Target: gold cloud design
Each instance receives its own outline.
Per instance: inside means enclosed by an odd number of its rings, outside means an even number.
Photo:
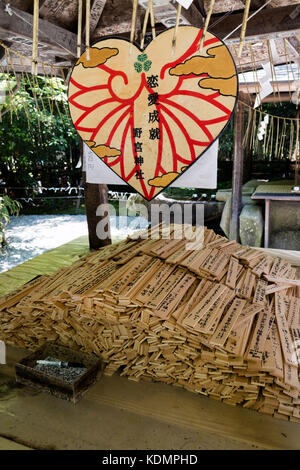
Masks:
[[[237,80],[236,76],[231,77],[226,79],[224,78],[204,78],[199,81],[199,87],[207,89],[211,89],[217,91],[222,95],[231,96],[236,96],[237,90]]]
[[[169,172],[171,173],[167,173],[161,176],[156,177],[147,181],[150,186],[161,187],[165,187],[169,185],[179,174],[180,173],[174,172]]]
[[[81,56],[76,63],[76,66],[80,64],[81,64],[86,68],[93,68],[103,64],[109,59],[114,56],[116,56],[119,52],[120,51],[116,48],[111,48],[105,47],[100,49],[96,47],[92,47],[88,50],[90,50],[90,59],[88,62],[86,55],[87,51],[84,52]]]
[[[95,146],[95,141],[85,141],[86,144],[91,148]]]
[[[110,147],[105,145],[95,145],[95,141],[85,141],[86,144],[92,149],[95,154],[101,158],[108,157],[116,157],[120,155],[121,155],[121,151],[115,148]]]
[[[112,148],[108,146],[104,145],[99,145],[92,148],[93,152],[95,152],[97,156],[101,157],[99,158],[110,157],[116,157],[120,155],[121,155],[121,151],[115,148]]]
[[[230,78],[237,73],[236,72],[233,60],[231,58],[226,46],[222,45],[223,46],[215,46],[208,49],[207,52],[208,56],[195,56],[176,66],[170,69],[169,74],[179,76],[192,74],[197,75],[207,74],[211,77],[218,78]]]

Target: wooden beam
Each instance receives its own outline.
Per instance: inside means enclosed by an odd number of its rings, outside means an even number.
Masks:
[[[189,9],[182,8],[181,13],[182,16],[194,26],[201,28],[204,24],[204,19],[198,8],[193,4],[192,4]]]
[[[125,33],[129,33],[131,29],[132,11],[132,0],[107,0],[105,8],[95,29],[94,34],[92,40],[94,41],[100,38],[111,35],[119,35]],[[138,9],[136,25],[136,33],[141,29],[141,23],[140,12],[144,10],[141,6]]]
[[[288,6],[263,10],[247,22],[246,41],[251,41],[255,40],[287,37],[296,34],[300,34],[300,23],[299,19],[300,15],[300,11],[296,10],[298,6]],[[223,39],[237,27],[242,23],[243,18],[243,14],[238,13],[234,14],[231,14],[226,21],[222,21],[214,26],[211,31],[219,37]],[[227,44],[239,42],[240,32],[240,27],[230,38],[226,40]]]
[[[196,0],[195,3],[196,4],[198,9],[203,17],[205,17],[207,13],[206,12],[204,1],[205,0]]]
[[[271,81],[271,85],[272,85],[274,90],[278,91],[281,93],[287,93],[296,91],[296,83],[291,81],[290,82],[286,81],[282,81],[276,82]],[[239,90],[244,93],[251,94],[255,94],[262,89],[260,83],[254,82],[256,83],[250,82],[252,83],[240,83],[239,86]]]
[[[17,9],[13,7],[10,8],[14,14],[11,16],[5,12],[5,1],[0,0],[0,37],[8,40],[15,36],[28,39],[32,39],[32,30],[33,16],[30,14]],[[44,20],[40,19],[39,24],[39,43],[47,45],[49,47],[57,49],[59,55],[59,51],[67,52],[70,56],[76,56],[76,48],[77,38],[75,34],[67,30],[50,23]]]
[[[295,55],[300,55],[300,35],[299,35],[297,36],[296,36],[288,38],[288,44],[290,48],[294,54]]]
[[[31,66],[29,65],[15,65],[14,63],[14,70],[17,74],[20,73],[20,74],[23,72],[31,73]],[[49,74],[49,69],[50,68],[46,67],[46,71],[45,73],[45,68],[39,66],[37,70],[37,74],[42,76]],[[52,74],[58,77],[64,78],[62,76],[61,70],[60,69],[55,67],[54,69],[53,67],[53,73],[51,73],[52,76]],[[65,66],[63,63],[61,66],[63,70]],[[68,67],[69,69],[69,64]]]
[[[106,2],[106,0],[94,0],[91,8],[90,17],[90,36],[92,37],[93,34],[97,26],[105,6]]]
[[[69,30],[75,25],[77,19],[78,7],[78,0],[44,0],[43,3],[40,3],[40,17],[53,24],[55,24]]]
[[[5,48],[1,46],[0,47],[0,60],[2,60],[2,59],[5,55]],[[5,41],[3,40],[2,42],[7,46],[9,46],[7,47],[11,46],[11,42]]]
[[[262,100],[262,103],[270,103],[287,102],[291,102],[290,95],[286,93],[280,93],[280,97],[278,97],[277,93],[274,97],[274,95],[270,95],[266,97]]]
[[[214,8],[212,13],[222,15],[228,11],[233,10],[243,10],[244,6],[244,0],[215,0]],[[204,7],[207,13],[208,10],[209,12],[210,4],[211,0],[203,0]]]
[[[232,189],[232,202],[230,226],[230,240],[234,240],[239,241],[239,218],[242,206],[242,195],[243,173],[243,148],[244,126],[244,105],[239,101],[235,112],[234,123],[234,159],[233,166]]]

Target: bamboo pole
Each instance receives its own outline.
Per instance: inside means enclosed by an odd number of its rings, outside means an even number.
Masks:
[[[83,8],[82,0],[78,0],[78,18],[77,37],[77,58],[79,58],[81,54],[81,48],[82,30],[82,6]]]
[[[88,62],[90,59],[90,0],[86,0],[86,56]]]
[[[211,0],[210,7],[208,13],[206,17],[205,23],[202,36],[200,42],[199,50],[202,51],[203,46],[205,39],[206,34],[209,24],[210,20],[213,10],[215,2],[215,0]]]
[[[35,75],[37,74],[37,69],[38,49],[38,32],[39,12],[39,0],[34,0],[33,21],[33,35],[32,56],[32,74]]]
[[[244,12],[242,27],[241,31],[239,48],[238,52],[238,56],[240,59],[242,52],[243,46],[246,32],[247,24],[249,13],[251,0],[246,0],[246,2]]]

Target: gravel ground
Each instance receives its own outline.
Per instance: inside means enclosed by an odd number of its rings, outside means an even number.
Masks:
[[[87,234],[86,215],[30,215],[28,216],[12,217],[11,223],[7,226],[6,235],[8,246],[4,248],[0,254],[0,272],[5,271],[34,257],[68,242],[74,239]],[[111,231],[113,239],[121,239],[139,229],[147,226],[146,220],[140,217],[132,217],[119,216],[115,217],[111,217]]]

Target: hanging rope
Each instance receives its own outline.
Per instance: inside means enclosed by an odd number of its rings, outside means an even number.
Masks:
[[[33,35],[32,56],[32,73],[33,75],[37,75],[38,67],[37,69],[38,49],[38,31],[39,11],[39,0],[34,0],[33,21]]]
[[[211,0],[210,5],[210,6],[205,22],[202,36],[200,42],[199,50],[200,52],[201,53],[205,39],[210,20],[213,10],[215,2],[215,0]]]
[[[90,0],[86,0],[86,58],[88,62],[90,59]]]
[[[81,55],[81,49],[82,31],[82,11],[83,7],[82,0],[78,0],[78,18],[77,37],[77,57],[78,59]]]
[[[264,4],[257,10],[253,13],[247,18],[247,22],[251,19],[256,15],[272,1],[274,0],[266,0],[268,1]],[[239,25],[233,30],[224,38],[223,37],[223,41],[225,41],[244,24],[242,23]]]
[[[22,54],[16,50],[10,47],[5,44],[0,40],[0,46],[10,53],[15,55],[19,57],[21,61],[22,58],[23,60],[23,61],[21,65],[25,67],[24,61],[25,59],[28,63],[28,65],[30,65],[32,61],[32,58],[29,57]],[[50,68],[51,67],[53,67],[55,69],[61,69],[61,66],[42,62],[41,61],[37,61],[37,64],[42,66],[43,65]]]
[[[174,29],[174,33],[172,43],[172,54],[174,54],[176,46],[177,37],[179,24],[180,23],[180,19],[182,7],[179,3],[177,9],[177,11],[176,20]]]
[[[240,58],[242,53],[244,42],[246,32],[248,17],[249,17],[249,13],[251,0],[246,0],[246,1],[243,18],[242,27],[240,36],[240,40],[238,53],[238,57]]]

